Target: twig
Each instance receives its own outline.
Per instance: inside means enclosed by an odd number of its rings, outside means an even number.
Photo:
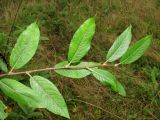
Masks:
[[[32,73],[46,71],[56,70],[65,69],[84,69],[96,67],[117,67],[117,64],[92,64],[94,65],[82,66],[71,66],[57,67],[53,67],[38,69],[31,70],[16,72],[11,72],[3,74],[0,74],[0,78],[1,77],[7,76],[20,75],[28,73]]]

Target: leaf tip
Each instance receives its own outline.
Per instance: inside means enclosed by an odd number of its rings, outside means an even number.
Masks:
[[[132,24],[130,24],[128,28],[131,32],[132,29]]]
[[[69,114],[65,117],[68,119],[70,119],[70,115]]]
[[[126,97],[126,91],[124,90],[123,92],[119,92],[119,96],[120,95],[124,97]]]
[[[36,21],[31,24],[34,25],[37,27],[38,27],[38,21],[36,19]]]
[[[146,38],[150,40],[151,40],[153,36],[151,35],[147,35]]]
[[[149,47],[152,41],[153,36],[152,35],[148,35],[145,37],[143,38],[147,41],[145,42],[148,42],[148,47]]]
[[[89,18],[88,20],[94,23],[95,25],[96,20],[96,16]]]

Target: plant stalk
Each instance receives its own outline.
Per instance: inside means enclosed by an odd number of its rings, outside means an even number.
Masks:
[[[37,72],[50,71],[54,70],[67,69],[86,69],[96,67],[117,67],[118,64],[103,64],[99,63],[101,64],[97,64],[86,66],[71,66],[57,67],[53,67],[38,69],[31,70],[16,72],[12,72],[1,74],[0,73],[0,77],[10,76],[17,75],[27,74],[30,73],[28,74]]]

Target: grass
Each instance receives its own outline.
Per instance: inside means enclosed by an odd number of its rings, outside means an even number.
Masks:
[[[101,0],[97,1],[89,0],[75,0],[71,1],[67,0],[24,0],[19,11],[13,27],[13,31],[9,39],[9,52],[16,41],[17,37],[24,28],[35,20],[38,20],[42,35],[48,37],[49,41],[41,41],[37,54],[28,66],[27,69],[40,68],[53,65],[65,59],[69,43],[75,31],[83,21],[92,16],[96,16],[97,30],[92,44],[92,48],[87,56],[84,60],[104,61],[106,53],[118,35],[128,26],[132,23],[133,29],[133,43],[147,34],[151,34],[153,38],[152,46],[145,54],[142,58],[133,64],[125,66],[121,66],[116,69],[111,69],[113,72],[125,87],[127,92],[127,97],[122,97],[114,93],[108,88],[104,87],[91,76],[83,79],[77,80],[61,77],[59,75],[52,73],[38,73],[49,78],[56,84],[64,96],[68,106],[72,120],[104,120],[109,119],[117,120],[122,119],[135,120],[158,120],[160,117],[160,94],[159,90],[160,78],[160,40],[160,9],[159,0],[138,0],[140,1],[130,0],[125,1],[119,0]],[[0,11],[2,14],[0,18],[0,31],[6,32],[4,34],[9,34],[20,0],[15,1],[9,0],[2,0],[0,3]],[[63,118],[54,115],[44,110],[40,110],[43,115],[31,116],[34,119],[63,120]],[[29,119],[27,114],[22,113],[19,108],[15,108],[15,110],[19,115],[12,114],[7,120],[12,120],[14,115],[17,119]],[[22,80],[27,79],[22,76],[20,76]]]

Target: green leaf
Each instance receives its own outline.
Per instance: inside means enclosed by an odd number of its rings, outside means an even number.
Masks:
[[[25,114],[29,114],[33,112],[34,112],[35,108],[32,107],[32,108],[26,105],[18,103],[18,106],[22,109]]]
[[[6,118],[8,114],[4,112],[4,110],[6,107],[4,103],[0,100],[0,120],[4,120]]]
[[[3,61],[4,60],[0,58],[0,70],[4,72],[8,72],[7,64]]]
[[[129,26],[116,40],[111,47],[108,52],[106,58],[108,62],[112,62],[120,58],[127,50],[131,41],[132,36],[131,29],[133,27]]]
[[[40,32],[37,24],[36,23],[32,23],[32,24],[28,26],[24,32],[22,32],[18,39],[16,44],[12,51],[10,58],[10,64],[12,68],[17,69],[22,67],[32,58],[36,51],[38,46],[40,36]]]
[[[55,70],[55,72],[66,77],[73,78],[82,78],[87,76],[91,74],[91,72],[86,69],[63,69],[59,70]],[[98,63],[88,62],[81,62],[81,63],[75,66],[75,67],[78,66],[76,67],[81,66],[83,66],[94,65]],[[54,66],[57,67],[63,67],[69,64],[68,63],[67,61],[62,61],[64,62],[61,62]]]
[[[98,80],[104,85],[109,85],[112,89],[113,90],[116,92],[118,92],[120,95],[125,96],[126,96],[126,94],[125,90],[118,80],[109,72],[105,70],[94,68],[90,68],[90,70],[91,70],[94,77]]]
[[[45,108],[54,113],[62,116],[68,118],[70,118],[69,115],[66,104],[62,96],[58,90],[56,86],[47,79],[39,76],[35,76],[30,78],[30,82],[31,86],[33,89],[37,94],[37,95],[41,97],[41,105]]]
[[[95,32],[95,19],[93,18],[89,18],[89,19],[85,21],[75,33],[71,41],[69,48],[68,57],[68,61],[71,63],[76,63],[80,61],[86,54],[90,48],[91,44],[91,41]]]
[[[8,96],[17,102],[21,104],[27,105],[27,106],[35,108],[40,107],[39,103],[39,99],[35,92],[33,90],[19,82],[15,80],[6,78],[4,78],[0,80],[0,89]]]
[[[151,36],[147,36],[143,38],[137,42],[127,50],[127,51],[122,57],[120,60],[120,63],[123,64],[129,64],[135,61],[141,57],[150,45],[151,43],[152,36],[151,38]]]
[[[122,95],[122,96],[126,96],[126,92],[124,88],[122,85],[118,80],[116,80],[117,90],[116,90],[120,95]],[[116,78],[115,78],[116,79]]]

